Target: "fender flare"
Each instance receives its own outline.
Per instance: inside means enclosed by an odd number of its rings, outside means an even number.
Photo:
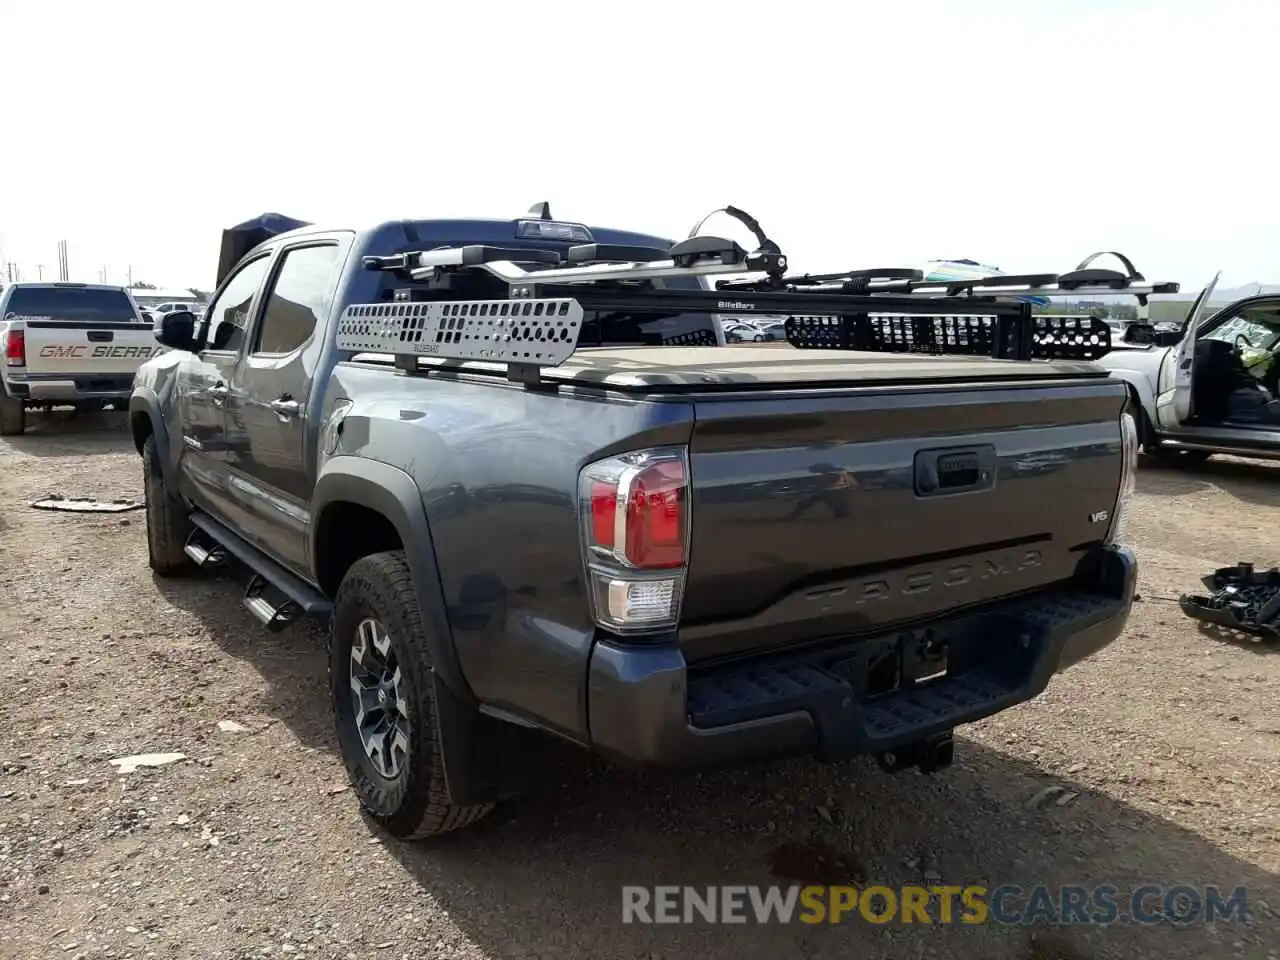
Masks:
[[[1153,427],[1157,422],[1157,417],[1155,389],[1148,376],[1140,371],[1126,368],[1110,369],[1110,376],[1120,380],[1128,385],[1132,393],[1136,394],[1138,400]]]
[[[133,425],[136,415],[142,413],[149,419],[151,433],[155,436],[160,458],[164,479],[171,490],[176,489],[172,482],[174,472],[173,451],[171,447],[166,423],[161,413],[161,407],[158,396],[148,387],[136,387],[130,397],[129,404],[130,431],[136,448],[140,454],[143,445]]]
[[[308,550],[314,571],[322,569],[318,552],[317,535],[325,508],[335,502],[353,503],[381,514],[394,526],[403,545],[427,631],[427,640],[435,672],[454,695],[470,706],[477,703],[459,663],[447,614],[447,609],[428,520],[419,489],[411,476],[397,467],[378,461],[356,456],[340,455],[330,459],[323,465],[311,499],[311,522],[308,532]]]

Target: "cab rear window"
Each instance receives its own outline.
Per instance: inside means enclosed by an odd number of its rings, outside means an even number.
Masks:
[[[123,291],[70,287],[16,287],[11,289],[4,307],[4,318],[8,320],[70,322],[140,322],[131,301]]]

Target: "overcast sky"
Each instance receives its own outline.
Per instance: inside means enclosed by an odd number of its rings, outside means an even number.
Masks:
[[[1280,3],[1066,0],[720,3],[597,0],[593,2],[305,3],[276,0],[165,3],[4,0],[0,82],[0,262],[17,261],[27,279],[56,277],[58,238],[67,239],[72,279],[123,282],[126,273],[161,286],[210,286],[221,228],[268,210],[344,226],[397,217],[515,216],[545,198],[556,217],[682,237],[703,213],[731,202],[755,214],[799,268],[826,269],[913,264],[934,257],[969,257],[1010,270],[1066,270],[1095,249],[1120,249],[1151,279],[1175,279],[1198,288],[1220,267],[1224,285],[1280,278],[1280,129],[1276,125]]]

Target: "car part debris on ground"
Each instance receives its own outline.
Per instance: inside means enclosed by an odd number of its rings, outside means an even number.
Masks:
[[[33,501],[29,505],[37,509],[73,512],[104,512],[113,513],[141,509],[145,504],[141,501],[125,498],[120,498],[106,501],[87,498],[71,498],[56,494],[52,494],[42,499]]]
[[[133,755],[109,760],[110,765],[117,767],[118,772],[122,774],[132,773],[142,767],[159,767],[186,759],[185,755],[181,753],[152,753]]]
[[[1202,580],[1210,595],[1183,595],[1179,601],[1182,611],[1188,616],[1201,621],[1241,631],[1273,641],[1280,640],[1280,569],[1272,568],[1264,572],[1256,572],[1252,563],[1242,562],[1234,566],[1221,568]]]

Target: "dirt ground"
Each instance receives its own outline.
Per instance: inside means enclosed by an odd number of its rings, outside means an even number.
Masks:
[[[337,758],[325,693],[323,637],[306,626],[269,636],[243,612],[236,583],[207,577],[179,583],[154,581],[147,568],[142,513],[76,515],[33,510],[27,502],[43,495],[141,497],[140,464],[118,413],[80,420],[56,413],[0,447],[0,934],[0,958],[183,957],[594,958],[961,958],[965,960],[1280,957],[1280,648],[1200,633],[1173,602],[1212,568],[1241,560],[1280,565],[1280,467],[1228,460],[1185,470],[1143,468],[1132,536],[1143,563],[1141,598],[1125,636],[1097,657],[1057,678],[1041,698],[961,731],[954,767],[934,777],[883,774],[870,762],[826,766],[806,761],[685,777],[638,777],[573,759],[550,771],[536,796],[504,806],[479,828],[427,845],[401,845],[381,836],[361,816]],[[874,925],[856,918],[839,926],[623,925],[621,885],[767,883],[780,847],[819,844],[837,852],[836,879],[884,883],[1173,885],[1247,886],[1250,919],[1213,924],[1077,927]],[[107,762],[123,755],[170,750],[188,759],[123,775]]]

